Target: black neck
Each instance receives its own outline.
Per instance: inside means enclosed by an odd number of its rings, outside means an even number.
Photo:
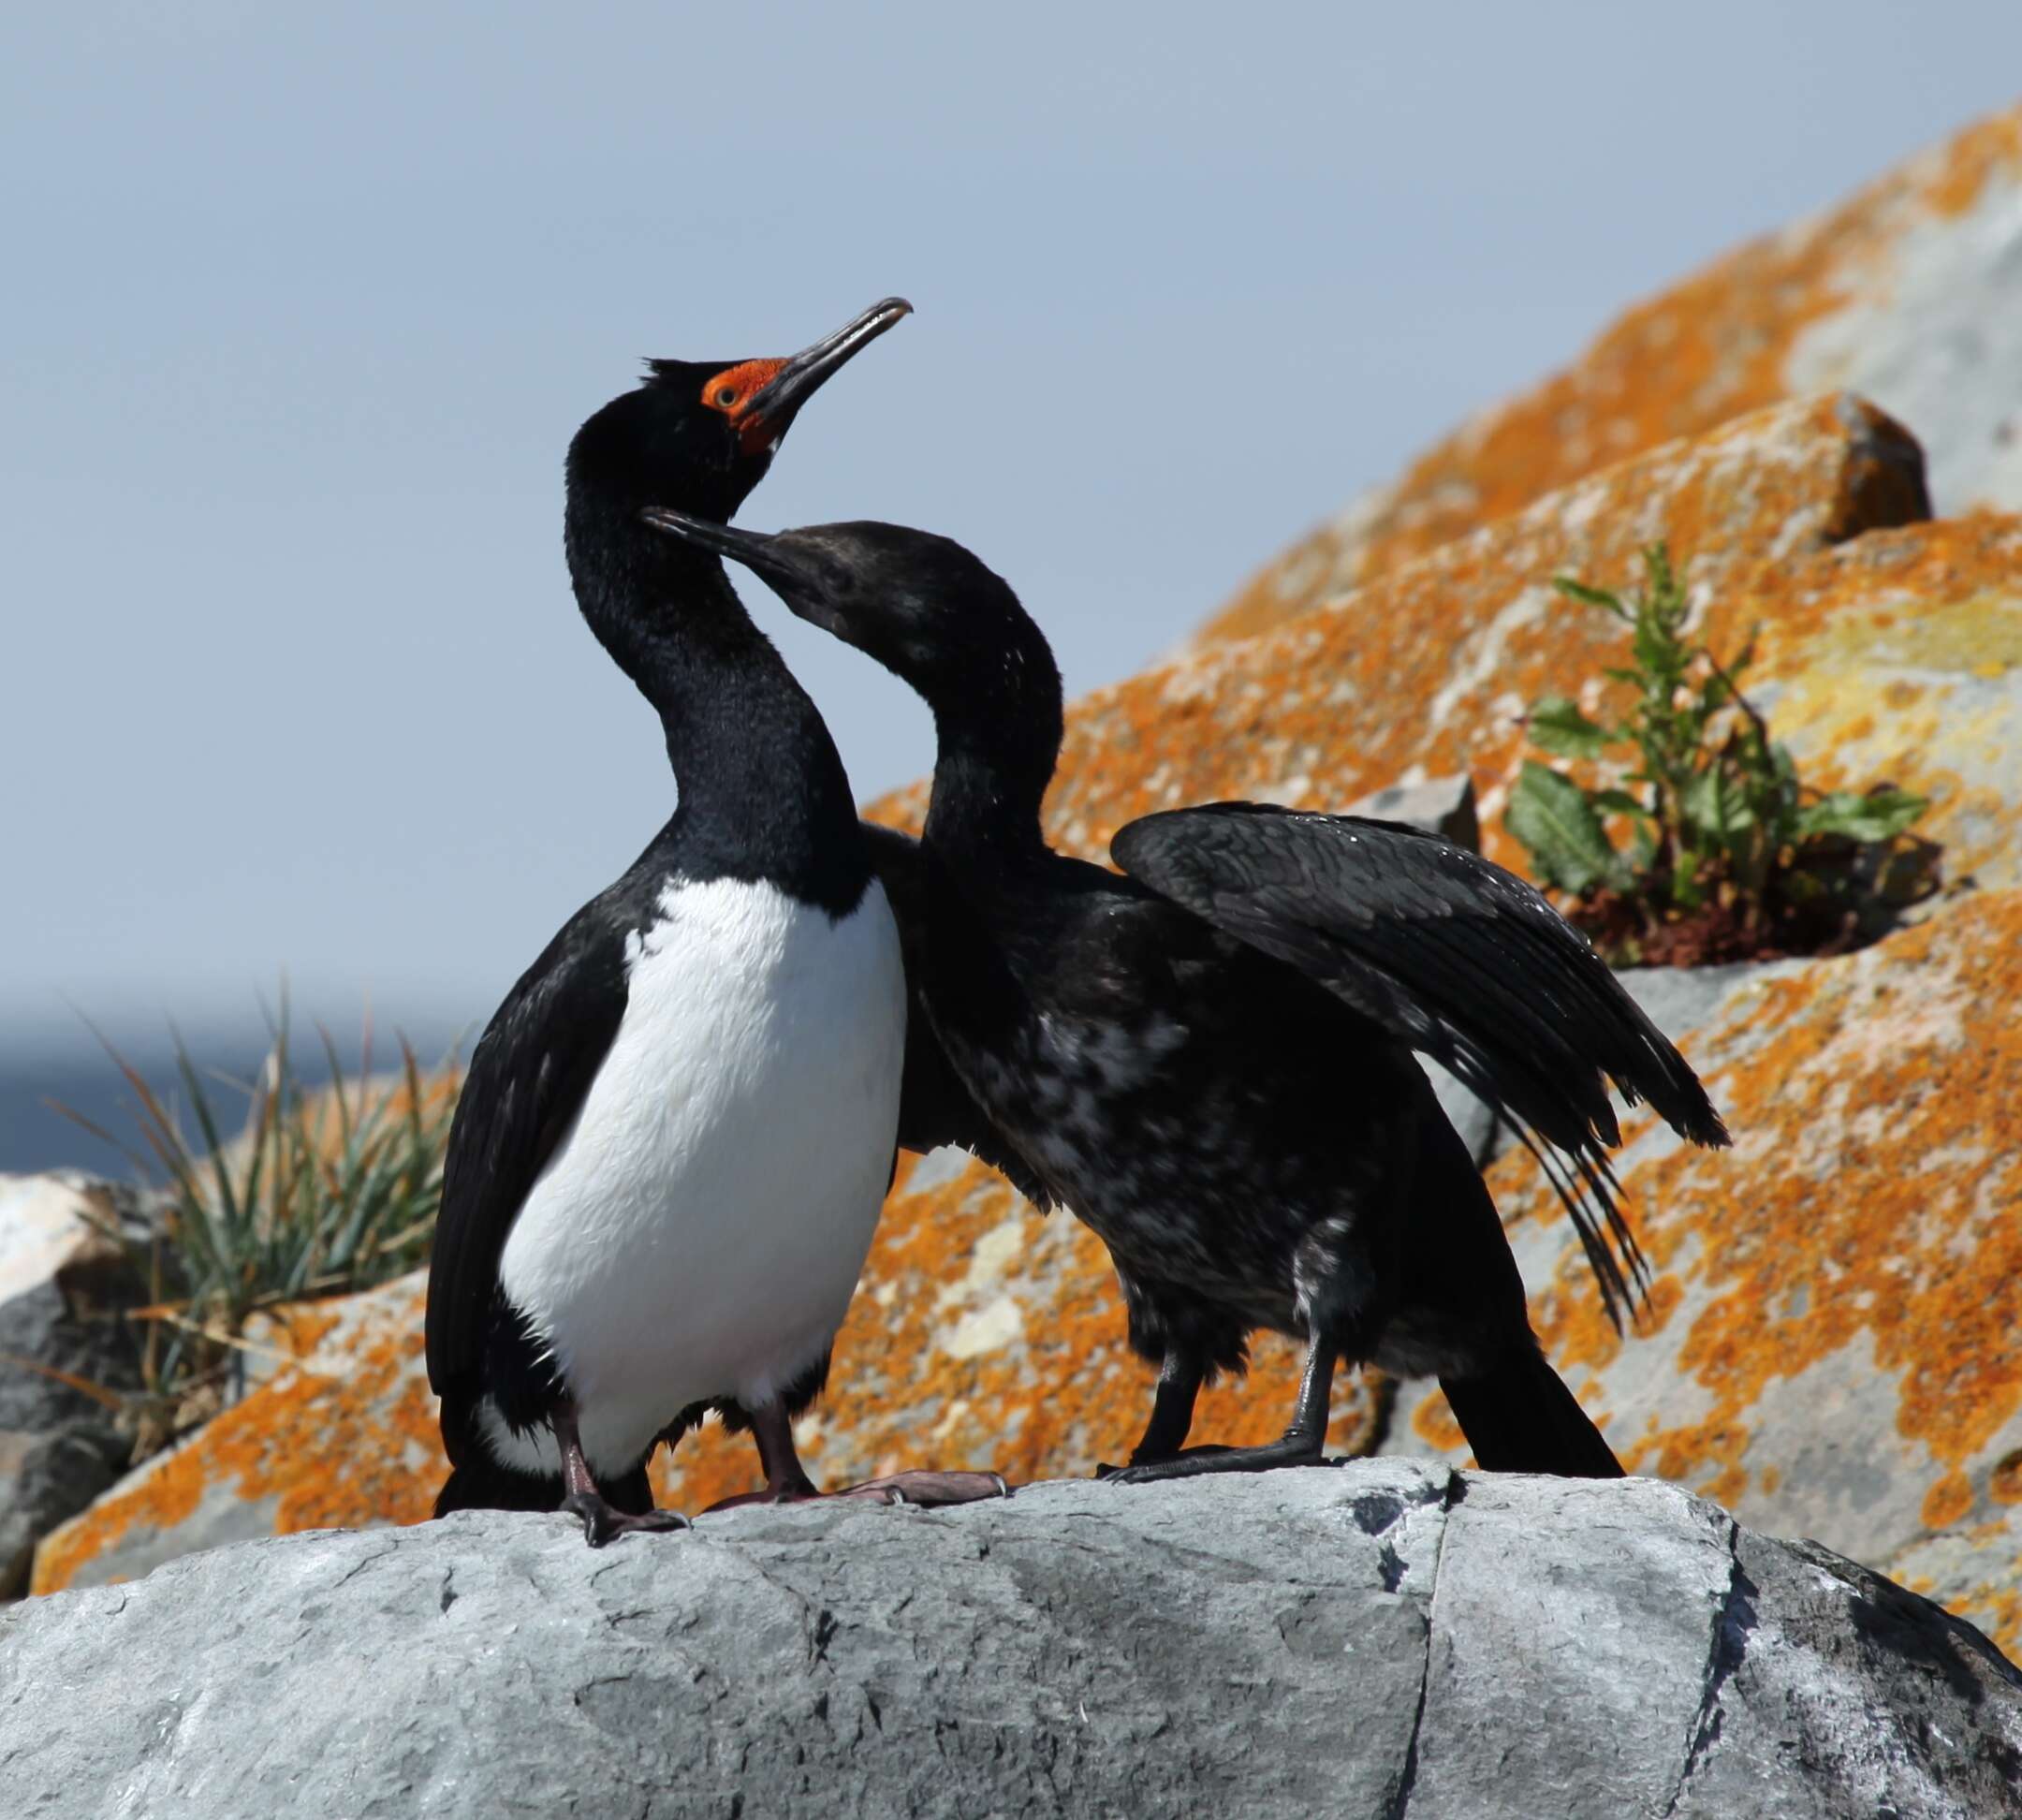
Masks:
[[[938,752],[923,839],[941,851],[981,862],[1015,862],[1047,851],[1041,823],[1043,800],[1058,761],[1063,728],[1060,676],[1043,635],[1028,619],[995,652],[967,666],[953,686],[928,697],[935,714]]]
[[[770,642],[751,621],[717,561],[591,499],[570,497],[564,543],[579,605],[595,636],[659,713],[678,791],[677,809],[662,836],[681,872],[690,876],[766,880],[840,917],[859,903],[870,870],[845,772],[825,724]]]

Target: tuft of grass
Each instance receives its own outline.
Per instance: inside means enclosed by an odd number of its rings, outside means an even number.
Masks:
[[[1817,791],[1801,784],[1788,748],[1776,741],[1738,684],[1754,653],[1754,636],[1725,664],[1684,633],[1690,605],[1680,570],[1661,542],[1643,550],[1647,584],[1640,594],[1623,594],[1562,576],[1553,583],[1562,597],[1609,612],[1630,631],[1631,662],[1602,673],[1634,691],[1632,705],[1619,720],[1596,722],[1566,697],[1541,698],[1527,718],[1531,741],[1550,755],[1591,761],[1626,748],[1633,756],[1625,787],[1587,788],[1533,758],[1525,760],[1504,823],[1528,851],[1541,879],[1580,900],[1575,912],[1612,961],[1725,959],[1767,952],[1805,952],[1852,945],[1862,890],[1915,891],[1925,881],[1890,874],[1890,850],[1925,812],[1926,800],[1883,783],[1863,793]],[[1608,838],[1606,816],[1630,823],[1626,851]]]
[[[137,1097],[138,1145],[125,1142],[66,1107],[56,1108],[127,1155],[152,1191],[155,1213],[143,1228],[106,1226],[146,1287],[145,1302],[125,1316],[140,1325],[141,1393],[129,1409],[137,1461],[207,1418],[240,1387],[252,1317],[275,1305],[366,1289],[425,1263],[440,1206],[444,1160],[456,1097],[456,1056],[426,1074],[406,1038],[397,1035],[398,1068],[374,1077],[368,1021],[357,1078],[345,1079],[330,1033],[316,1026],[330,1083],[306,1085],[293,1057],[286,995],[270,1021],[271,1047],[255,1079],[241,1083],[200,1067],[178,1032],[173,1036],[180,1095],[160,1094],[101,1034],[100,1040]],[[243,1096],[246,1107],[234,1130],[219,1109],[224,1091]],[[186,1133],[176,1099],[196,1125]]]

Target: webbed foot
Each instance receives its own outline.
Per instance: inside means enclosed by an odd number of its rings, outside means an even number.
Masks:
[[[1013,1495],[1004,1476],[992,1472],[953,1471],[917,1469],[887,1475],[832,1492],[830,1496],[875,1499],[891,1504],[911,1504],[928,1507],[943,1507]]]
[[[1254,1473],[1283,1467],[1326,1464],[1323,1444],[1287,1437],[1271,1443],[1243,1447],[1209,1446],[1191,1448],[1165,1460],[1150,1461],[1097,1475],[1106,1482],[1116,1484],[1147,1484],[1218,1473]]]
[[[631,1534],[659,1534],[693,1528],[690,1519],[674,1510],[655,1510],[635,1514],[618,1510],[594,1490],[574,1493],[564,1500],[561,1508],[578,1517],[583,1523],[585,1540],[592,1548],[601,1548],[613,1540]]]

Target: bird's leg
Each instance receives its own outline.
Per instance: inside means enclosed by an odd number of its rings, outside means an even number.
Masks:
[[[1309,1351],[1292,1423],[1278,1441],[1258,1446],[1228,1448],[1206,1447],[1188,1449],[1169,1458],[1135,1464],[1111,1476],[1109,1483],[1146,1483],[1212,1473],[1263,1471],[1273,1467],[1321,1463],[1330,1407],[1332,1379],[1341,1345],[1331,1332],[1317,1333]]]
[[[753,1431],[766,1477],[766,1489],[759,1496],[768,1503],[789,1503],[816,1498],[822,1495],[799,1460],[791,1428],[791,1421],[782,1400],[751,1410]]]
[[[583,1522],[586,1542],[594,1548],[626,1534],[664,1532],[690,1527],[689,1519],[678,1511],[651,1509],[638,1515],[619,1510],[605,1498],[595,1482],[581,1447],[575,1407],[565,1399],[550,1412],[549,1422],[561,1455],[564,1490],[563,1508],[578,1516]]]
[[[816,1488],[799,1460],[784,1402],[777,1402],[749,1412],[767,1480],[765,1490],[727,1498],[709,1507],[711,1512],[760,1504],[797,1503],[827,1496],[860,1498],[891,1504],[953,1504],[1009,1494],[1005,1482],[996,1474],[919,1471],[902,1472],[825,1494]]]
[[[1010,1494],[1005,1481],[996,1474],[913,1470],[877,1478],[828,1494],[836,1497],[862,1498],[890,1504],[908,1503],[931,1506],[956,1504]],[[818,1495],[806,1478],[794,1453],[791,1433],[782,1413],[780,1427],[786,1459],[807,1490],[807,1495]]]
[[[1129,1466],[1136,1467],[1178,1457],[1189,1433],[1204,1372],[1201,1362],[1192,1349],[1172,1344],[1165,1354],[1155,1388],[1153,1406],[1142,1436],[1130,1455]],[[1113,1477],[1122,1469],[1101,1463],[1095,1472],[1098,1478]]]
[[[799,1462],[784,1402],[776,1398],[772,1402],[746,1410],[765,1476],[763,1490],[726,1497],[709,1506],[705,1514],[755,1504],[787,1504],[816,1499],[823,1495]]]

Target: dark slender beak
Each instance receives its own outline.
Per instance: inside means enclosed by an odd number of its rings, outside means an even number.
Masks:
[[[850,642],[855,642],[848,626],[828,601],[821,579],[805,554],[786,547],[781,536],[735,528],[668,508],[649,506],[640,513],[643,522],[718,556],[743,565],[766,582],[796,616]]]
[[[648,507],[639,514],[646,523],[718,556],[743,565],[772,585],[789,582],[797,578],[796,565],[776,548],[776,539],[769,535],[722,524],[668,508]]]
[[[787,360],[770,380],[752,398],[742,416],[746,421],[756,420],[776,439],[789,427],[798,410],[827,380],[858,352],[913,311],[909,301],[893,296],[874,304],[837,330]]]
[[[647,507],[639,514],[645,522],[711,553],[760,569],[773,538],[769,535],[719,523],[669,508]]]

